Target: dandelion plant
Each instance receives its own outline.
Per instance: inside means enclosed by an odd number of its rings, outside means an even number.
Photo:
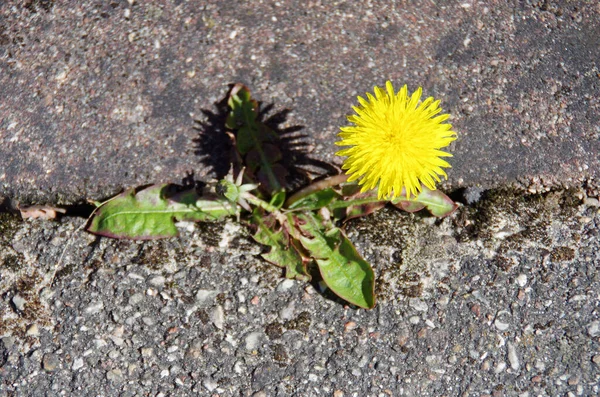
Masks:
[[[442,158],[452,156],[442,149],[456,139],[456,134],[446,121],[450,115],[440,114],[439,102],[430,97],[421,102],[422,88],[409,95],[405,85],[397,94],[388,80],[385,89],[374,87],[375,96],[367,92],[367,99],[358,96],[359,106],[352,107],[356,114],[347,118],[353,125],[341,128],[339,146],[348,147],[337,152],[339,156],[346,157],[342,167],[345,173],[318,178],[307,185],[292,191],[286,184],[287,171],[283,165],[278,135],[259,119],[259,105],[245,86],[238,84],[233,87],[228,97],[229,113],[225,126],[235,148],[230,175],[201,192],[193,188],[186,189],[172,185],[156,185],[139,190],[133,189],[100,204],[89,224],[88,231],[108,237],[138,239],[173,237],[177,234],[175,221],[184,220],[207,222],[233,217],[247,226],[256,242],[265,246],[262,258],[284,269],[285,277],[306,282],[317,276],[335,294],[348,303],[367,309],[375,306],[376,298],[374,294],[375,276],[370,264],[364,260],[344,233],[342,224],[349,219],[370,214],[388,203],[411,213],[426,208],[435,216],[445,216],[456,210],[456,204],[434,186],[446,174],[443,169],[451,166]]]

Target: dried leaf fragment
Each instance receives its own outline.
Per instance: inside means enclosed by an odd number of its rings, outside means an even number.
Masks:
[[[32,205],[34,206],[20,207],[19,208],[20,213],[23,219],[38,219],[49,220],[56,219],[59,213],[64,214],[66,213],[66,209],[62,208],[40,205]]]

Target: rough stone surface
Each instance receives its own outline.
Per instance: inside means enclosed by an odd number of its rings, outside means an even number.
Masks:
[[[475,205],[461,206],[453,216],[432,222],[433,218],[386,209],[347,224],[348,235],[376,271],[378,303],[373,310],[357,310],[310,284],[284,281],[280,269],[267,264],[257,256],[262,251],[243,230],[223,224],[201,224],[182,230],[178,239],[147,242],[120,241],[96,237],[77,230],[83,220],[69,217],[57,222],[39,220],[2,222],[9,238],[0,239],[5,251],[11,249],[19,263],[1,262],[0,297],[0,395],[36,396],[49,394],[80,395],[81,390],[94,390],[95,394],[112,395],[117,387],[122,395],[319,396],[330,395],[391,396],[533,396],[600,395],[600,338],[597,332],[600,303],[600,210],[572,191],[526,196],[487,190]],[[12,302],[17,294],[28,302],[19,311]],[[147,294],[161,279],[161,292]],[[39,332],[27,334],[34,323]],[[55,267],[65,247],[63,261]]]
[[[390,79],[398,85],[423,86],[425,94],[440,98],[460,136],[450,149],[455,154],[446,187],[516,185],[538,191],[555,186],[586,187],[592,196],[597,195],[600,165],[600,73],[597,62],[600,43],[600,3],[596,0],[560,2],[534,0],[418,2],[383,1],[335,2],[282,0],[277,2],[109,1],[17,0],[0,2],[0,194],[18,202],[70,203],[107,197],[123,188],[156,182],[179,182],[190,171],[203,180],[227,168],[226,143],[217,117],[209,117],[232,83],[243,82],[275,113],[291,108],[282,127],[302,126],[314,158],[340,165],[332,142],[358,96]],[[193,128],[195,119],[205,123],[203,136]]]
[[[197,396],[600,396],[600,211],[598,197],[600,161],[600,69],[600,3],[593,1],[416,2],[382,1],[344,2],[306,1],[250,2],[13,0],[0,2],[0,349],[0,396],[80,395],[91,390],[96,395]],[[389,79],[440,99],[460,137],[451,147],[454,156],[445,189],[466,188],[453,194],[465,204],[444,220],[387,209],[346,224],[346,233],[376,272],[378,305],[371,311],[352,308],[318,285],[285,280],[279,270],[260,259],[261,248],[233,220],[216,224],[183,225],[180,238],[146,242],[119,241],[91,236],[80,229],[85,220],[66,216],[56,221],[22,220],[4,210],[18,203],[71,203],[110,196],[122,188],[153,182],[178,182],[190,171],[205,181],[227,169],[227,148],[219,105],[231,83],[242,82],[279,117],[281,129],[301,126],[313,158],[339,165],[333,144],[356,97]]]

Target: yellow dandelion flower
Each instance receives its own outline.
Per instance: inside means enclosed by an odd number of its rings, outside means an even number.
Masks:
[[[352,147],[338,151],[336,155],[347,157],[342,167],[349,176],[348,181],[358,180],[362,192],[378,187],[378,198],[394,199],[405,193],[407,198],[419,194],[423,185],[435,191],[435,181],[440,182],[440,176],[447,177],[442,167],[451,167],[442,157],[451,157],[451,154],[440,150],[456,139],[456,133],[451,130],[452,126],[443,122],[449,118],[449,114],[438,115],[442,110],[439,106],[440,101],[430,97],[421,102],[422,88],[420,87],[409,96],[406,84],[396,94],[391,82],[387,80],[386,89],[374,87],[375,97],[367,92],[367,100],[359,96],[358,101],[361,106],[352,106],[356,114],[347,118],[354,126],[342,127],[338,136],[343,139],[335,145]]]

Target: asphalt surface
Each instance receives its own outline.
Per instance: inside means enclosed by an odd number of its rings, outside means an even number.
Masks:
[[[209,225],[182,225],[181,238],[142,243],[107,239],[77,231],[83,219],[65,218],[59,222],[3,218],[1,298],[0,394],[10,396],[74,395],[81,396],[511,396],[597,396],[600,392],[600,238],[600,205],[596,199],[579,199],[576,191],[522,197],[505,192],[487,192],[477,201],[443,220],[388,209],[350,223],[346,232],[376,271],[378,303],[373,310],[352,309],[315,285],[283,279],[280,270],[259,259],[260,249],[236,223]],[[48,285],[55,271],[54,285]]]
[[[17,215],[0,211],[0,396],[521,396],[600,396],[600,204],[598,200],[600,6],[597,1],[431,2],[208,2],[70,1],[32,0],[1,2],[0,13],[0,210],[30,203],[61,205],[108,197],[126,187],[180,180],[190,172],[205,181],[227,169],[227,147],[217,103],[224,98],[231,83],[244,82],[286,129],[299,125],[313,159],[339,165],[333,143],[356,97],[389,79],[440,98],[460,138],[449,148],[454,155],[448,181],[441,186],[463,204],[452,216],[439,220],[420,213],[410,215],[389,208],[346,224],[347,235],[376,271],[378,304],[372,311],[347,306],[318,285],[285,280],[279,270],[260,259],[261,249],[235,220],[216,224],[180,224],[181,237],[145,243],[98,238],[81,230],[84,219],[68,216],[55,221],[23,220]]]

